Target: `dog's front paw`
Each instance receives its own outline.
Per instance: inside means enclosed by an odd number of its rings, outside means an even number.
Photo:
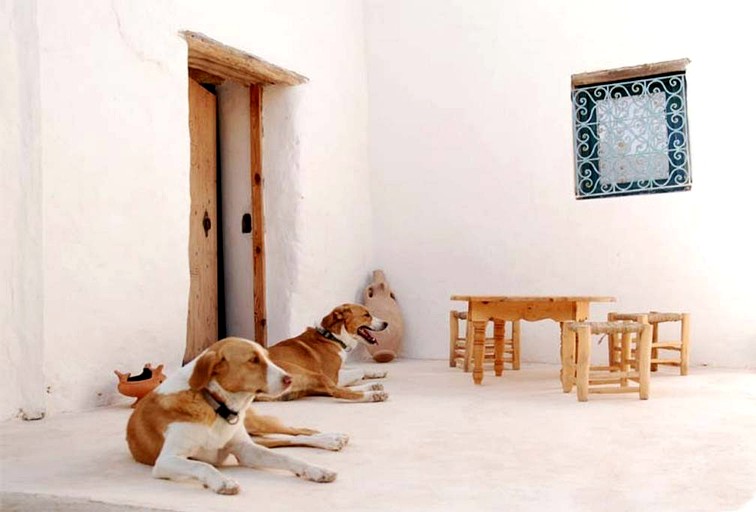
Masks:
[[[366,392],[367,401],[378,402],[382,402],[388,400],[389,396],[388,392],[382,391],[372,391],[367,393]]]
[[[383,384],[379,383],[371,383],[373,384],[369,384],[369,388],[367,389],[374,391],[383,391],[384,389]]]
[[[387,375],[387,371],[372,371],[366,370],[363,375],[363,379],[381,379],[386,377]]]
[[[329,450],[335,451],[339,451],[342,449],[348,444],[349,438],[348,434],[336,433],[323,433],[312,436],[312,440],[318,444],[318,447]]]
[[[315,466],[306,466],[305,469],[301,473],[297,473],[297,476],[301,477],[314,482],[325,483],[334,481],[337,477],[337,473],[326,469]]]
[[[240,486],[235,480],[222,476],[215,478],[205,484],[217,494],[228,495],[233,495],[238,494],[240,490]]]

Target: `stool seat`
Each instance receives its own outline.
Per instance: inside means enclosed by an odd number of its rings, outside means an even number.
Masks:
[[[674,322],[683,320],[683,313],[671,313],[649,312],[645,313],[614,313],[612,317],[616,320],[628,320],[635,321],[642,315],[646,315],[649,323],[652,324],[663,322]]]
[[[637,333],[641,332],[643,328],[643,324],[635,322],[568,322],[570,323],[565,327],[575,332],[577,332],[579,328],[590,327],[592,334],[606,334],[629,333]]]

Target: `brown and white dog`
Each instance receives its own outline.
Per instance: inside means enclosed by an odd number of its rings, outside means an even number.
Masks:
[[[216,343],[174,374],[138,403],[129,420],[127,428],[127,439],[130,451],[137,461],[153,466],[152,475],[157,478],[173,479],[193,476],[218,494],[237,494],[240,485],[216,469],[230,455],[234,455],[240,465],[288,470],[304,478],[317,482],[331,482],[337,477],[336,473],[255,444],[245,429],[245,424],[260,429],[274,430],[282,425],[252,417],[247,421],[248,407],[258,393],[277,395],[287,390],[291,383],[291,376],[271,361],[265,349],[256,343],[239,338],[227,338]]]
[[[343,304],[334,309],[322,319],[320,325],[315,328],[309,328],[298,336],[280,342],[269,348],[270,359],[292,376],[292,384],[290,389],[278,398],[286,400],[312,395],[329,396],[350,401],[361,402],[385,401],[388,397],[381,384],[377,383],[360,384],[363,379],[385,378],[386,372],[367,372],[358,368],[344,368],[343,364],[348,353],[360,343],[373,344],[378,343],[370,331],[382,331],[388,326],[387,322],[371,315],[366,307],[355,304]]]

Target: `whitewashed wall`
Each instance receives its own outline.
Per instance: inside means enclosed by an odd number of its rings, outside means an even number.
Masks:
[[[31,165],[20,149],[28,138],[40,137],[42,185],[25,183],[13,171],[3,173],[12,203],[2,207],[23,216],[28,193],[40,195],[32,200],[31,235],[22,224],[12,234],[11,246],[30,253],[31,269],[14,267],[18,253],[2,248],[3,276],[17,283],[28,278],[44,305],[6,318],[5,303],[26,307],[26,303],[3,292],[3,367],[37,375],[30,386],[47,397],[47,412],[83,409],[116,401],[114,369],[138,371],[146,361],[167,363],[169,372],[179,365],[185,343],[188,279],[189,150],[186,45],[178,31],[194,30],[310,77],[311,83],[295,88],[278,88],[265,92],[264,138],[268,239],[269,333],[272,341],[295,333],[325,312],[312,307],[354,298],[369,272],[372,252],[369,199],[354,190],[368,190],[366,127],[367,103],[362,4],[348,1],[206,1],[132,0],[60,2],[53,0],[3,2],[2,9],[20,11],[10,22],[23,22],[10,33],[12,45],[0,49],[3,64],[12,64],[39,47],[38,76],[18,63],[11,76],[11,88],[38,87],[39,129],[25,122],[2,149],[14,151],[11,163],[22,171]],[[16,382],[0,403],[2,419],[37,401],[18,396]],[[14,355],[26,349],[25,340],[36,332],[45,334],[34,358]],[[2,107],[32,104],[36,97],[15,99],[3,80]],[[33,238],[44,233],[44,252]],[[26,114],[10,109],[12,119],[23,119]],[[40,31],[37,46],[33,30]]]
[[[756,215],[754,163],[750,153],[756,109],[747,88],[754,80],[751,51],[756,45],[750,12],[741,2],[725,1],[715,5],[676,1],[605,2],[548,0],[404,1],[366,0],[366,24],[370,101],[370,136],[376,263],[384,268],[407,314],[408,356],[442,358],[447,354],[447,318],[451,294],[593,294],[618,296],[618,310],[689,310],[693,315],[693,363],[756,367],[756,324],[753,320],[756,275],[752,224]],[[693,184],[692,192],[576,201],[573,196],[570,74],[674,59],[691,58],[688,74]],[[551,321],[523,325],[524,360],[557,362],[558,329]],[[596,307],[592,312],[600,319],[610,307]]]
[[[4,71],[0,85],[0,189],[4,197],[0,201],[0,304],[0,375],[4,376],[0,397],[0,418],[19,415],[31,419],[40,417],[46,408],[41,364],[43,350],[42,265],[42,185],[40,163],[39,124],[40,120],[39,73],[39,48],[37,34],[37,12],[35,3],[0,0],[0,68]]]

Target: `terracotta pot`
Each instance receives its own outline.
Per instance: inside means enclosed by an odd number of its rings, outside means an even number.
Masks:
[[[114,372],[118,377],[119,381],[117,388],[119,392],[125,396],[137,398],[132,405],[133,408],[139,400],[145,396],[166,379],[166,376],[162,373],[163,367],[161,363],[157,368],[153,368],[151,364],[147,363],[144,367],[142,373],[134,377],[129,373],[123,373],[116,370]]]
[[[364,304],[372,314],[388,322],[388,327],[383,331],[373,333],[378,343],[367,347],[374,360],[380,363],[390,362],[397,357],[401,348],[404,330],[404,325],[400,309],[395,297],[386,280],[383,271],[376,269],[373,273],[373,280],[365,289],[363,295]]]

